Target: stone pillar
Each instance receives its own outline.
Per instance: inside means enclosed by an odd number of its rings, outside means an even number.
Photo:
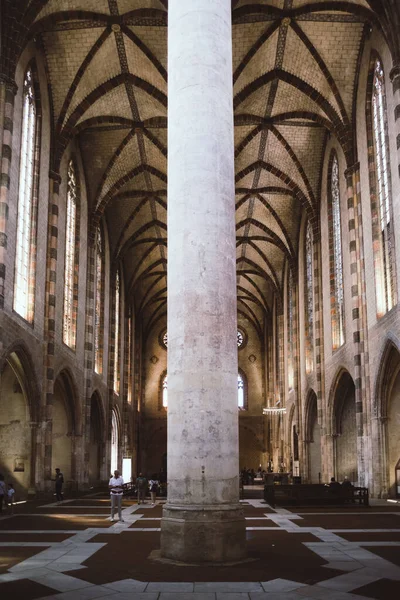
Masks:
[[[52,455],[52,411],[54,392],[55,375],[54,371],[55,349],[56,291],[58,239],[59,190],[61,179],[58,173],[50,171],[50,180],[48,216],[46,273],[45,304],[45,326],[44,379],[43,386],[45,397],[43,414],[44,450],[44,481],[48,483],[52,475],[51,469]]]
[[[7,241],[7,229],[9,202],[9,197],[10,177],[12,153],[13,120],[14,108],[14,99],[17,91],[17,87],[14,81],[4,76],[0,76],[0,154],[1,162],[0,185],[0,309],[4,308],[6,265]]]
[[[390,73],[390,77],[393,87],[394,110],[394,114],[396,125],[396,140],[398,153],[398,174],[400,177],[400,63],[395,63]]]
[[[232,72],[231,0],[171,0],[169,4],[168,59],[169,84],[168,129],[168,494],[161,524],[161,553],[164,558],[191,563],[235,561],[245,556],[245,521],[239,502],[239,469],[238,452],[236,268]]]
[[[347,187],[348,222],[350,245],[350,258],[352,309],[352,328],[354,351],[354,375],[357,427],[358,481],[361,486],[369,486],[371,471],[370,427],[370,392],[369,369],[368,340],[366,301],[365,267],[363,233],[360,176],[360,165],[357,163],[345,171]]]

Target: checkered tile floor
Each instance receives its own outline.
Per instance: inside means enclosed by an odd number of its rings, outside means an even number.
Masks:
[[[118,600],[279,600],[303,600],[308,598],[338,600],[373,598],[379,600],[400,597],[400,505],[389,505],[382,501],[369,508],[320,509],[274,510],[259,500],[247,500],[243,502],[247,524],[248,552],[253,561],[230,567],[197,567],[165,566],[150,559],[150,554],[159,547],[161,505],[138,505],[132,501],[123,502],[123,522],[111,522],[107,497],[96,496],[33,507],[26,506],[17,514],[0,516],[0,597],[29,600],[86,600],[106,597]]]

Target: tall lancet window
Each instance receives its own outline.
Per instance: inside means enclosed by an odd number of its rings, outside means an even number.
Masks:
[[[162,381],[162,404],[163,408],[167,408],[168,406],[168,384],[167,375],[166,373]]]
[[[95,370],[98,374],[102,373],[103,351],[103,326],[104,304],[104,253],[103,240],[100,227],[98,227],[96,232],[95,251],[95,312],[94,335],[95,366]]]
[[[288,343],[288,385],[289,389],[293,389],[294,385],[294,289],[293,274],[291,269],[289,269],[288,277],[287,300],[287,315],[288,325],[287,329]]]
[[[114,323],[115,329],[114,344],[114,391],[119,395],[120,387],[120,276],[119,271],[117,271],[115,281],[115,304]]]
[[[313,342],[314,326],[314,313],[313,290],[314,285],[313,268],[313,238],[311,225],[308,220],[306,229],[305,246],[305,328],[306,354],[306,372],[309,373],[313,371],[313,356],[314,346]]]
[[[36,253],[36,214],[38,173],[39,167],[38,120],[37,99],[35,95],[32,67],[28,67],[25,75],[23,90],[23,103],[19,181],[15,268],[14,299],[14,310],[29,322],[33,322],[34,306],[35,271]]]
[[[332,153],[329,177],[328,202],[329,226],[330,268],[331,318],[332,330],[332,344],[334,350],[343,345],[344,341],[344,299],[343,276],[342,249],[341,228],[340,205],[339,166],[336,153]]]
[[[64,294],[64,305],[63,340],[65,344],[74,349],[76,345],[76,329],[78,297],[78,272],[79,268],[78,255],[78,247],[79,243],[78,236],[78,202],[79,204],[77,179],[76,172],[72,159],[68,165],[67,180],[66,227],[65,244]]]
[[[369,166],[371,201],[373,241],[374,260],[376,287],[377,315],[381,316],[391,309],[396,302],[394,238],[392,215],[392,197],[390,167],[390,159],[384,73],[382,63],[379,58],[375,58],[370,75],[370,86],[372,78],[372,85],[370,89],[370,100],[367,98],[367,128],[369,136],[370,155]],[[373,151],[373,160],[371,160],[371,151]]]

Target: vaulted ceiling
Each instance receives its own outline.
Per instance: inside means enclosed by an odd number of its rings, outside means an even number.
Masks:
[[[249,319],[260,334],[265,316],[270,313],[274,297],[281,301],[284,264],[296,264],[301,213],[304,209],[311,218],[319,214],[322,156],[329,131],[340,139],[349,166],[356,158],[353,144],[355,92],[363,43],[373,27],[381,27],[391,43],[390,18],[399,19],[392,0],[257,0],[233,0],[233,68],[235,135],[238,312],[240,319]],[[92,224],[104,216],[107,224],[112,260],[122,262],[128,296],[134,296],[136,310],[147,332],[157,323],[157,333],[166,323],[167,247],[167,0],[10,0],[6,3],[11,29],[15,28],[14,49],[33,37],[43,50],[46,60],[52,112],[52,168],[57,171],[64,151],[70,140],[75,137],[82,152]],[[10,65],[13,59],[7,48],[2,53]]]

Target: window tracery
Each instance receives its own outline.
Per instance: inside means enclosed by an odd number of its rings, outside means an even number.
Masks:
[[[291,269],[289,269],[288,280],[287,312],[288,326],[288,385],[289,389],[293,389],[294,383],[294,304],[293,299],[294,289],[293,274]]]
[[[102,369],[103,347],[102,343],[103,325],[103,285],[104,269],[103,258],[104,254],[103,245],[103,241],[100,227],[98,227],[96,232],[95,249],[95,316],[94,339],[95,363],[95,371],[100,374],[102,373]]]
[[[114,318],[115,328],[114,351],[114,389],[115,393],[119,394],[120,386],[120,371],[119,367],[120,363],[120,299],[120,278],[119,271],[117,271],[115,281],[115,309]]]
[[[71,160],[68,167],[67,178],[66,228],[65,249],[64,288],[63,339],[64,343],[74,349],[76,344],[77,295],[78,291],[78,274],[77,243],[78,213],[77,209],[78,201],[78,190],[76,173],[73,161]]]
[[[391,188],[389,139],[388,130],[384,72],[381,60],[375,56],[373,67],[370,108],[367,104],[367,112],[369,117],[370,135],[369,143],[373,148],[373,161],[370,161],[370,179],[373,240],[377,310],[378,317],[386,313],[396,304],[395,276],[394,237],[392,221],[392,192]]]
[[[342,251],[340,203],[339,165],[336,153],[333,153],[330,172],[330,183],[328,209],[330,214],[330,254],[331,294],[331,312],[332,334],[332,345],[335,350],[344,344],[344,298],[343,275]]]
[[[14,302],[14,310],[29,322],[33,321],[34,303],[35,256],[36,244],[36,224],[35,187],[37,179],[36,171],[38,166],[36,158],[37,120],[37,106],[34,87],[32,67],[29,67],[25,74],[23,90],[23,103],[19,181],[17,225],[16,244]]]
[[[313,241],[312,230],[310,222],[308,220],[306,229],[305,246],[305,270],[306,278],[305,285],[306,289],[305,300],[305,327],[306,349],[306,370],[309,374],[313,369],[313,338],[314,316],[313,291],[314,284],[313,271]]]

